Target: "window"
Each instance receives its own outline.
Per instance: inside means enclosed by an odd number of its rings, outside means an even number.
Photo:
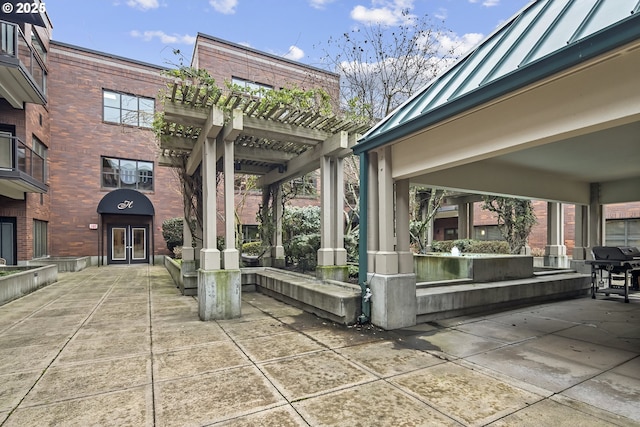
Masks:
[[[260,83],[250,81],[236,77],[232,77],[232,85],[241,87],[248,92],[251,91],[266,91],[273,90],[273,86],[268,85]]]
[[[102,157],[102,162],[101,171],[103,188],[126,188],[149,191],[153,191],[153,162],[123,159],[107,157]]]
[[[42,42],[40,38],[34,30],[32,28],[31,43],[33,48],[37,53],[40,57],[40,59],[44,62],[46,62],[46,57],[47,53]]]
[[[36,154],[33,159],[33,176],[38,179],[42,182],[46,182],[47,178],[47,166],[46,164],[48,148],[35,136],[32,136],[32,151]]]
[[[48,224],[47,222],[38,220],[33,220],[33,258],[40,258],[48,256],[47,232]]]
[[[147,98],[111,91],[103,90],[103,120],[107,122],[127,125],[148,128],[152,128],[155,108],[155,100],[151,98]]]
[[[608,246],[631,246],[636,247],[640,246],[640,219],[636,218],[630,218],[628,219],[623,219],[607,220],[606,225],[605,244]]]

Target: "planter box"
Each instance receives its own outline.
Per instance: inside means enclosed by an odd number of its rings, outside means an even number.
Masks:
[[[521,255],[477,254],[467,254],[453,255],[445,253],[435,253],[431,254],[414,254],[414,268],[417,278],[417,282],[425,282],[464,279],[470,279],[474,282],[488,282],[528,278],[533,277],[533,257]]]
[[[83,270],[91,265],[91,259],[88,255],[84,257],[56,257],[27,261],[27,266],[38,266],[53,265],[57,266],[57,272],[75,272]]]
[[[0,276],[0,306],[28,294],[40,288],[48,285],[57,281],[57,277],[58,273],[57,266],[53,265],[38,267],[2,267],[3,271],[16,271],[15,273],[5,276]]]

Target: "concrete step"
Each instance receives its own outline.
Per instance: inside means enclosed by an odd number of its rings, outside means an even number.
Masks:
[[[590,275],[575,273],[564,273],[523,279],[484,283],[450,284],[443,286],[418,288],[416,292],[417,302],[417,322],[422,323],[435,320],[454,317],[486,311],[572,297],[587,295],[590,289]]]
[[[322,281],[309,276],[275,269],[266,268],[260,270],[256,269],[251,273],[254,274],[258,291],[324,318],[343,324],[355,324],[360,313],[361,299],[361,291],[359,286],[346,283],[329,281]]]

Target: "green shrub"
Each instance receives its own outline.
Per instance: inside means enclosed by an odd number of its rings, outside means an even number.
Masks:
[[[253,256],[257,256],[261,255],[263,251],[262,242],[260,241],[256,241],[252,242],[242,243],[242,253],[248,255]]]
[[[457,239],[459,240],[437,241],[432,242],[432,252],[442,252],[449,253],[454,245],[459,249],[461,253],[484,253],[505,254],[509,254],[510,252],[509,244],[505,241],[484,241],[468,239]]]
[[[173,252],[174,248],[178,246],[183,246],[183,218],[179,217],[180,218],[170,218],[166,220],[162,223],[162,234],[167,246],[169,251]]]
[[[303,272],[316,269],[317,263],[317,253],[320,248],[320,233],[297,235],[284,244],[285,250],[293,264],[298,266]]]

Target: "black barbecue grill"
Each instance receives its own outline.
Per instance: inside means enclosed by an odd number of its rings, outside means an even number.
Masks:
[[[616,294],[625,296],[625,302],[629,302],[629,289],[639,290],[640,270],[640,251],[637,247],[619,246],[597,246],[592,248],[593,260],[587,260],[586,263],[591,265],[592,291],[592,298],[595,298],[597,292],[605,293],[605,295]],[[624,274],[624,285],[615,285],[611,282],[615,275]],[[607,285],[606,287],[602,276],[604,270],[607,272]],[[631,286],[628,278],[631,273]]]

